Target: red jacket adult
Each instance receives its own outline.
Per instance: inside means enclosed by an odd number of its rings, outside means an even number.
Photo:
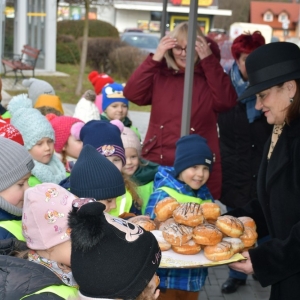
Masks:
[[[175,143],[180,137],[182,114],[184,83],[184,70],[176,71],[168,68],[165,59],[160,62],[152,60],[152,54],[150,54],[131,76],[124,89],[124,94],[127,99],[139,105],[152,105],[149,125],[142,151],[142,155],[144,158],[162,165],[173,166],[175,155]],[[208,182],[208,186],[214,198],[219,199],[221,191],[221,171],[220,154],[217,127],[217,114],[227,110],[236,105],[237,96],[235,90],[231,84],[229,76],[224,71],[215,55],[212,54],[207,57],[195,65],[192,106],[191,113],[190,133],[196,133],[206,138],[209,145],[214,154],[215,160],[214,166]]]

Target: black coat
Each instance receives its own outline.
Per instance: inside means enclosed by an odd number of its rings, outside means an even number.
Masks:
[[[256,188],[257,184],[257,177],[264,146],[272,131],[272,126],[268,124],[265,117],[263,116],[252,123],[248,123],[245,104],[240,102],[233,108],[227,112],[219,114],[218,122],[220,137],[221,164],[222,168],[222,191],[220,201],[227,206],[234,208],[244,205],[257,196]]]
[[[249,251],[254,271],[259,281],[263,287],[272,285],[270,299],[275,300],[300,300],[300,180],[300,118],[291,123],[291,126],[285,126],[279,139],[275,147],[269,162],[267,160],[267,156],[271,139],[268,140],[264,149],[263,158],[259,172],[257,189],[258,193],[259,206],[257,201],[250,202],[247,206],[230,211],[229,214],[236,216],[249,216],[259,220],[258,230],[262,234],[266,229],[261,221],[263,212],[270,235],[273,239]]]
[[[30,294],[38,291],[48,286],[55,285],[63,285],[62,281],[52,272],[43,266],[27,260],[0,254],[0,300],[16,300]],[[26,300],[61,300],[64,299],[52,293],[41,293],[43,294],[34,295],[27,297]]]

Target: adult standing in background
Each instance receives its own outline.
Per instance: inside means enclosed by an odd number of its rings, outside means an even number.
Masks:
[[[262,156],[264,145],[270,135],[273,127],[267,123],[266,118],[262,115],[262,111],[255,109],[256,99],[256,95],[252,95],[237,103],[236,106],[227,112],[221,113],[218,118],[220,137],[221,162],[222,166],[222,191],[220,201],[227,206],[228,210],[244,205],[257,196],[257,176]],[[232,44],[231,51],[235,61],[229,73],[233,85],[239,97],[245,91],[249,84],[247,70],[246,72],[245,61],[249,54],[259,47],[265,44],[265,39],[258,30],[252,34],[248,33],[242,34],[235,39]],[[229,277],[222,286],[222,293],[232,293],[236,291],[240,285],[246,284],[247,275],[230,269],[229,273]]]
[[[124,89],[125,97],[138,105],[152,105],[149,125],[142,151],[142,156],[146,159],[167,166],[173,166],[175,155],[175,143],[179,139],[181,127],[185,70],[186,66],[186,47],[195,46],[193,94],[191,113],[190,133],[196,133],[206,138],[209,146],[214,154],[215,162],[208,185],[214,198],[219,199],[221,190],[221,168],[219,144],[216,122],[218,113],[228,110],[236,104],[236,93],[230,82],[229,76],[225,74],[219,62],[220,58],[220,50],[215,42],[204,37],[198,25],[196,29],[197,33],[195,45],[188,44],[188,23],[184,22],[176,26],[172,32],[161,39],[155,54],[150,54],[131,76]]]

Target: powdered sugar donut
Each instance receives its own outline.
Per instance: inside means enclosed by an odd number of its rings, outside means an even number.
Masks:
[[[164,238],[162,234],[162,231],[158,230],[152,230],[151,232],[155,237],[158,243],[161,250],[162,251],[166,251],[170,249],[171,248],[171,244],[167,242]]]
[[[192,227],[187,226],[174,223],[164,228],[163,233],[163,235],[164,239],[172,245],[180,246],[184,244],[189,241],[192,237]]]

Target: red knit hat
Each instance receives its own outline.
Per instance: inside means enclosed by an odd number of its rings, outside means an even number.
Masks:
[[[22,145],[24,145],[24,142],[21,134],[14,126],[10,124],[10,119],[5,119],[0,118],[0,136],[10,139]]]
[[[114,81],[111,77],[104,73],[99,73],[96,71],[92,71],[88,76],[89,81],[93,84],[96,95],[100,94],[102,89],[106,84],[110,84],[114,82]]]
[[[71,134],[72,135],[78,140],[79,140],[79,134],[81,129],[84,125],[84,122],[76,118],[74,118],[70,116],[57,116],[53,114],[47,114],[46,117],[48,119],[52,126],[55,133],[55,141],[54,148],[57,153],[61,153],[69,138]]]

